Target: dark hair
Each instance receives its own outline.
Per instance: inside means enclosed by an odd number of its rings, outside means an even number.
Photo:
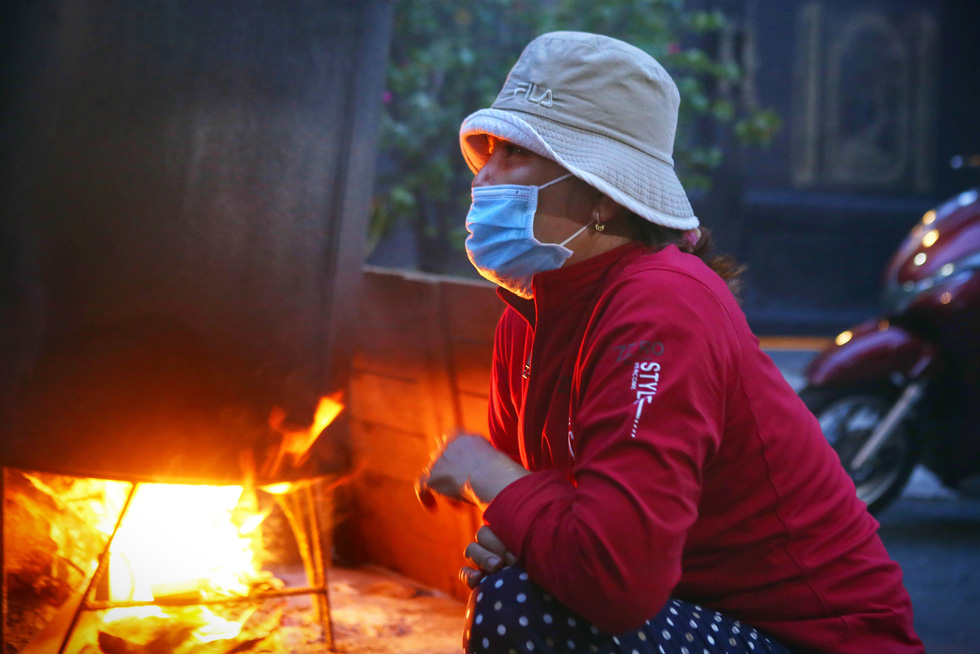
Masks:
[[[738,299],[742,286],[741,274],[745,271],[745,266],[737,263],[731,256],[712,254],[714,244],[709,230],[705,226],[700,227],[700,237],[694,246],[684,239],[684,230],[670,228],[653,223],[630,211],[626,218],[636,240],[657,249],[673,244],[683,252],[697,256],[725,281],[733,295]]]

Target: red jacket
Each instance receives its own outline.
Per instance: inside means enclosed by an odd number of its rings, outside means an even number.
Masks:
[[[760,347],[725,283],[697,258],[671,246],[657,252],[631,244],[572,266],[534,276],[534,301],[499,291],[508,305],[497,327],[490,404],[490,436],[494,445],[534,472],[506,487],[487,508],[484,519],[521,562],[534,581],[608,634],[632,630],[655,615],[671,596],[709,606],[767,632],[797,651],[874,654],[924,651],[912,627],[912,609],[899,566],[890,560],[877,534],[878,524],[868,513],[815,420]]]

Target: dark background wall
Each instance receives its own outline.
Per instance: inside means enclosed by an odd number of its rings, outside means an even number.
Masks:
[[[29,3],[4,3],[0,20],[0,431],[4,463],[51,464],[66,444],[101,443],[97,451],[81,445],[57,458],[57,467],[78,466],[89,472],[120,473],[155,465],[156,471],[191,476],[220,468],[225,475],[238,473],[238,452],[263,437],[271,406],[284,407],[291,422],[308,425],[319,396],[346,384],[353,300],[357,292],[375,154],[377,125],[391,23],[389,2],[352,0],[261,2],[257,0],[102,2],[49,0]],[[189,447],[170,447],[175,438]]]
[[[776,3],[751,0],[701,3],[724,8],[734,18],[733,53],[751,73],[740,101],[773,107],[784,117],[784,128],[769,149],[743,149],[727,141],[728,158],[711,193],[695,202],[699,215],[715,232],[722,247],[749,266],[744,306],[755,330],[765,333],[830,334],[875,313],[884,265],[907,231],[938,201],[977,184],[974,176],[947,168],[952,155],[980,152],[976,107],[980,104],[980,78],[973,69],[980,56],[980,4],[969,0],[788,0]]]

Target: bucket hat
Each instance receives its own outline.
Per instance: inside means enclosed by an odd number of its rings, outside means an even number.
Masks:
[[[489,158],[486,134],[496,136],[554,161],[625,208],[654,223],[683,230],[697,229],[699,223],[673,167],[672,156],[680,99],[676,85],[661,65],[651,55],[622,41],[605,36],[579,32],[551,32],[538,37],[528,44],[509,74],[492,107],[477,111],[462,121],[459,140],[466,163],[475,174]]]

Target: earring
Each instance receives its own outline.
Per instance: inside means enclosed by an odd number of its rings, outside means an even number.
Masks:
[[[605,229],[605,225],[600,221],[598,209],[597,211],[596,209],[595,214],[594,228],[596,232],[601,232]]]

